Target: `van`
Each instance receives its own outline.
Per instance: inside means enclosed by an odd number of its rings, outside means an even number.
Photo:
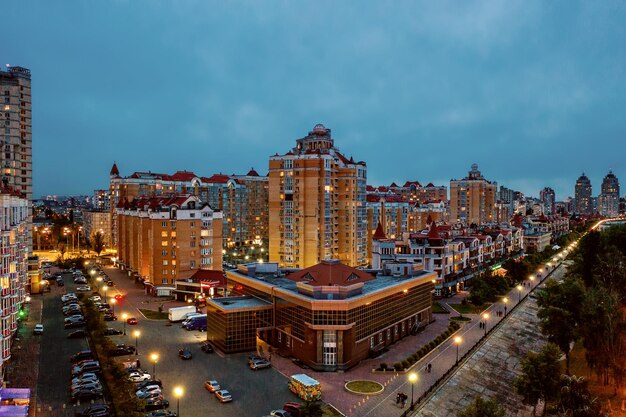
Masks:
[[[193,330],[206,331],[207,329],[207,317],[206,313],[201,315],[195,316],[189,319],[189,321],[182,327],[189,331]]]

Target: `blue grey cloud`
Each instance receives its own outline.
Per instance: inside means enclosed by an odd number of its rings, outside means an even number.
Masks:
[[[240,173],[252,167],[265,172],[270,154],[285,152],[318,121],[332,128],[339,149],[368,163],[370,184],[387,184],[408,179],[440,183],[464,176],[471,163],[477,162],[486,177],[533,195],[544,186],[554,187],[560,199],[572,194],[574,181],[583,170],[591,177],[595,190],[610,167],[623,179],[626,123],[626,53],[624,49],[626,8],[623,1],[589,2],[565,1],[481,1],[315,2],[251,1],[245,2],[140,0],[105,2],[27,0],[3,4],[3,32],[9,38],[0,51],[3,62],[30,67],[33,74],[34,195],[81,193],[107,186],[110,163],[117,161],[123,175],[139,169],[168,172],[186,168],[207,176],[215,172]]]

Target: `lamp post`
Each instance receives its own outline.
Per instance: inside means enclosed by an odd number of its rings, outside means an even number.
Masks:
[[[522,286],[518,284],[516,288],[517,288],[518,292],[518,305],[521,301],[521,296]]]
[[[183,393],[184,392],[182,387],[178,386],[174,388],[174,395],[177,399],[177,416],[180,417],[180,398],[182,397]]]
[[[454,342],[456,345],[456,362],[458,365],[459,357],[459,346],[462,342],[462,338],[459,336],[458,336],[454,338]]]
[[[97,286],[98,293],[100,293],[100,285],[103,279],[100,276],[96,278]],[[93,269],[91,272],[91,275],[93,275]]]
[[[418,378],[418,375],[414,372],[408,375],[410,376],[408,377],[410,384],[411,382],[411,401],[410,410],[413,410],[414,408],[414,385]]]
[[[112,309],[112,314],[115,315],[115,311],[114,308],[117,301],[115,298],[111,298],[110,301],[110,302]]]
[[[122,315],[123,323],[123,334],[126,335],[126,321],[128,317],[128,315],[127,313],[123,313]]]
[[[503,298],[504,308],[504,316],[508,315],[507,314],[507,306],[508,298],[506,297]]]
[[[135,355],[138,355],[138,339],[140,335],[140,331],[139,330],[135,330],[133,333],[134,338],[135,336],[136,348]]]
[[[151,359],[153,363],[153,379],[156,379],[156,366],[158,359],[158,354],[156,353],[152,353],[151,355]]]
[[[488,320],[490,316],[489,313],[485,313],[483,314],[484,324],[484,334],[486,337],[487,333],[487,328]]]

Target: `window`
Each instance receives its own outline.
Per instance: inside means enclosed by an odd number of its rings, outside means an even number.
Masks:
[[[167,223],[168,222],[164,221],[161,223],[162,227],[167,227]]]
[[[167,250],[162,250],[162,256],[167,256],[168,252]]]
[[[336,331],[334,330],[323,330],[323,365],[336,365],[337,361],[337,354]]]
[[[161,263],[165,266],[167,266],[169,264],[168,260],[163,260],[163,263]]]
[[[162,275],[168,275],[168,271],[167,269],[163,269],[162,271]]]
[[[166,237],[168,236],[168,232],[166,231],[162,231],[161,233],[161,237]]]
[[[370,348],[373,349],[375,345],[375,341],[374,337],[370,337]]]
[[[195,222],[190,222],[190,228],[195,228]]]
[[[162,246],[164,247],[168,246],[168,242],[167,240],[163,240],[162,242]]]
[[[196,262],[192,260],[191,262],[190,260],[190,266],[191,268],[195,268],[196,264]]]
[[[162,279],[162,284],[168,284],[168,279]]]
[[[287,347],[291,347],[291,337],[287,335],[286,338],[286,345]]]
[[[279,344],[282,343],[282,332],[278,331],[277,335],[277,339]]]

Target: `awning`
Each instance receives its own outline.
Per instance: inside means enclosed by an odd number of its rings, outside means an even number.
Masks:
[[[0,405],[0,416],[7,417],[28,417],[28,406],[22,406],[4,405]]]

